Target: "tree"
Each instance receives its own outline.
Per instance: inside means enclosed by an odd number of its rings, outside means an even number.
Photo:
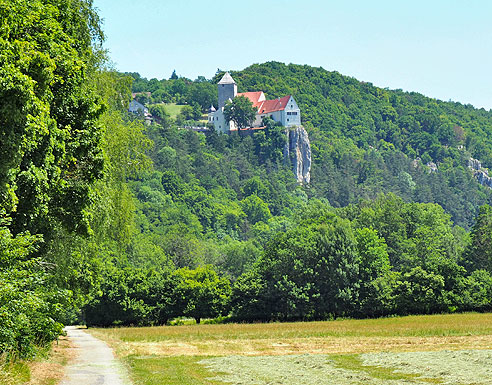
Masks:
[[[15,234],[28,229],[35,233],[44,233],[49,238],[50,226],[60,220],[67,228],[83,233],[87,231],[87,218],[84,212],[90,201],[90,185],[101,176],[103,161],[100,143],[101,131],[97,121],[104,109],[88,81],[98,62],[97,47],[92,44],[102,37],[98,17],[92,8],[92,1],[86,0],[67,1],[14,0],[0,2],[0,18],[4,21],[0,27],[0,82],[2,86],[0,92],[0,204],[13,219],[10,227]]]
[[[471,233],[471,244],[467,251],[467,259],[469,266],[468,268],[470,271],[483,269],[492,274],[492,207],[488,205],[482,205],[480,209]]]
[[[168,128],[171,124],[171,119],[165,108],[162,104],[156,104],[158,105],[154,105],[150,106],[149,110],[153,117],[155,118],[158,123],[160,123],[163,128]]]
[[[181,110],[176,119],[178,124],[182,124],[186,121],[192,120],[193,121],[199,120],[201,117],[201,112],[200,107],[197,103],[192,105],[185,105]]]
[[[360,286],[358,303],[360,308],[361,315],[370,316],[387,314],[391,310],[388,302],[390,302],[392,288],[390,284],[391,280],[390,269],[391,268],[387,251],[387,247],[384,239],[380,238],[375,230],[368,228],[364,228],[355,230],[359,263],[359,284]]]
[[[444,280],[441,275],[430,273],[420,267],[416,267],[411,270],[401,275],[396,282],[395,293],[395,297],[397,312],[402,315],[413,314],[429,314],[443,311],[448,309],[448,305],[446,302],[446,295],[444,285]]]
[[[119,269],[108,265],[105,270],[100,292],[86,305],[84,310],[87,326],[135,325],[148,325],[152,320],[152,315],[153,307],[149,302],[152,288],[150,287],[151,275],[141,269],[131,268]]]
[[[48,274],[44,271],[41,258],[34,258],[42,238],[38,236],[33,236],[28,233],[23,233],[13,237],[0,218],[0,353],[8,359],[12,359],[17,356],[24,357],[31,357],[36,351],[36,345],[46,346],[61,333],[63,325],[59,321],[58,312],[54,311],[57,307],[63,306],[62,301],[66,305],[70,300],[70,293],[49,285]]]
[[[325,319],[354,312],[358,289],[358,265],[355,241],[349,222],[335,217],[330,223],[317,224],[309,226],[301,226],[276,236],[267,246],[264,254],[257,262],[252,270],[239,278],[235,284],[232,298],[233,312],[234,316],[240,319],[280,320]]]
[[[241,129],[248,127],[252,124],[256,116],[256,108],[253,108],[252,102],[247,98],[243,96],[237,96],[230,102],[226,103],[224,110],[224,114],[226,121],[233,121],[238,130],[238,134]]]
[[[240,202],[242,210],[243,210],[251,224],[254,224],[260,221],[267,222],[271,218],[271,214],[267,204],[260,198],[255,194],[254,194],[247,197]]]
[[[208,266],[199,267],[193,270],[186,268],[176,270],[173,274],[178,280],[174,295],[182,301],[182,314],[193,317],[198,324],[202,318],[209,317],[216,317],[225,313],[230,295],[230,284],[228,279],[217,274],[209,264]]]
[[[100,48],[103,37],[97,13],[92,9],[92,0],[0,0],[0,7],[0,106],[0,335],[0,355],[6,351],[23,356],[34,353],[34,345],[45,345],[60,334],[65,309],[72,306],[76,291],[67,289],[77,285],[75,277],[82,269],[72,275],[72,256],[69,251],[53,259],[49,252],[57,242],[62,250],[58,235],[69,234],[72,242],[77,234],[88,235],[90,231],[89,207],[94,200],[93,189],[104,173],[103,131],[100,119],[106,108],[96,90],[95,78],[105,57]],[[3,335],[5,321],[9,335]],[[6,264],[6,258],[13,258]]]

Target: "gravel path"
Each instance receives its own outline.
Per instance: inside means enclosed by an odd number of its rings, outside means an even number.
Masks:
[[[124,368],[114,357],[112,350],[104,343],[83,330],[73,326],[69,326],[65,328],[68,338],[73,342],[76,355],[75,361],[67,367],[65,376],[59,385],[127,385],[131,384],[125,372]]]

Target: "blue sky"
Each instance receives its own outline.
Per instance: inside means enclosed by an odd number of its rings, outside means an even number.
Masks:
[[[219,1],[178,0],[94,0],[94,4],[104,21],[103,27],[107,37],[105,45],[117,70],[138,73],[147,78],[169,78],[174,68],[179,75],[194,79],[200,75],[211,78],[218,68],[225,70],[240,70],[252,64],[274,60],[287,63],[306,64],[336,71],[379,86],[417,92],[444,100],[453,100],[492,110],[492,2],[487,0],[395,0],[391,1],[381,0],[304,0],[300,1],[282,0]]]

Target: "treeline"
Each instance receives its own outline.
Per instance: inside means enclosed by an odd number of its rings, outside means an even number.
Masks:
[[[237,278],[218,274],[219,267],[210,265],[178,269],[130,268],[108,271],[102,287],[102,293],[87,306],[85,315],[88,324],[100,326],[121,325],[161,325],[176,317],[185,316],[197,319],[223,317],[231,321],[322,320],[340,317],[374,317],[392,315],[425,314],[462,311],[492,311],[492,267],[489,256],[492,237],[492,207],[483,206],[471,235],[451,223],[449,216],[436,204],[407,203],[391,194],[341,209],[335,209],[325,202],[313,199],[295,214],[295,226],[274,236],[257,255],[251,267]]]
[[[309,127],[314,159],[310,196],[328,198],[333,206],[342,207],[363,199],[372,199],[380,193],[394,192],[408,201],[438,203],[451,215],[454,222],[468,229],[472,226],[480,205],[491,203],[491,190],[474,182],[467,167],[470,156],[481,160],[486,167],[492,166],[492,144],[489,133],[492,128],[492,112],[453,102],[444,102],[426,97],[420,94],[378,88],[371,84],[319,68],[272,62],[250,66],[242,71],[231,73],[241,90],[262,89],[271,97],[293,94],[302,112],[303,124]],[[438,171],[432,174],[426,165],[430,162],[437,163]]]
[[[217,108],[217,87],[210,81],[201,76],[193,81],[187,78],[179,77],[174,73],[169,79],[158,80],[154,78],[149,80],[143,78],[137,73],[125,73],[134,79],[132,88],[133,92],[137,94],[135,98],[140,102],[144,104],[176,103],[182,105],[197,106],[201,111],[206,112],[212,104]]]
[[[175,317],[185,316],[197,319],[223,316],[235,320],[272,320],[325,319],[342,316],[359,317],[490,309],[490,269],[477,262],[485,251],[471,252],[477,243],[474,233],[466,232],[476,220],[479,207],[490,199],[490,191],[476,183],[466,165],[470,152],[457,143],[440,145],[450,155],[438,161],[439,171],[431,174],[426,157],[414,160],[415,154],[384,140],[360,143],[333,129],[313,127],[308,112],[304,122],[309,129],[314,158],[312,185],[299,187],[283,160],[282,151],[285,141],[282,128],[270,122],[266,130],[245,137],[218,135],[212,131],[206,135],[176,128],[172,122],[149,126],[146,133],[155,145],[149,153],[155,167],[127,181],[136,199],[135,232],[125,252],[126,261],[119,274],[106,275],[103,280],[104,289],[85,307],[85,319],[90,325],[141,324],[163,324]],[[320,69],[268,63],[234,74],[239,80],[244,73],[278,67],[293,69],[306,76],[306,92],[317,94],[314,88],[328,72]],[[268,89],[284,84],[273,71],[269,84],[256,83],[241,90]],[[389,101],[366,96],[360,106],[368,111]],[[195,310],[198,303],[213,303],[214,312]],[[318,97],[315,106],[333,103],[329,96]],[[372,86],[360,86],[376,92],[393,94]],[[139,77],[139,91],[145,91],[145,80]],[[282,93],[292,92],[297,100],[299,93],[280,87]],[[485,224],[487,215],[480,214],[478,222]],[[444,201],[444,209],[435,203],[410,203]],[[484,113],[470,108],[470,116]],[[289,82],[296,84],[295,76],[287,76]],[[177,78],[159,82],[170,85]],[[345,86],[334,81],[333,88]],[[420,96],[427,104],[433,100]],[[189,87],[194,82],[183,80]],[[335,73],[333,78],[345,78]]]
[[[127,182],[136,196],[137,230],[127,254],[129,265],[118,273],[111,272],[103,280],[104,289],[85,307],[85,319],[89,325],[128,325],[163,324],[176,317],[210,318],[221,317],[239,321],[327,319],[342,316],[362,317],[401,314],[491,310],[491,271],[486,262],[487,242],[477,234],[492,235],[487,223],[491,209],[485,205],[471,234],[451,221],[450,216],[437,204],[410,203],[391,193],[340,208],[334,208],[327,199],[308,198],[310,190],[297,185],[290,170],[283,162],[281,152],[285,139],[282,128],[270,121],[266,130],[248,136],[207,134],[156,125],[148,127],[147,134],[155,143],[150,155],[154,161],[154,168]]]

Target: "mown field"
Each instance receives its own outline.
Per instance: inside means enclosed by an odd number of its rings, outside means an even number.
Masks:
[[[136,328],[90,329],[91,333],[111,344],[119,357],[127,363],[136,384],[358,384],[492,384],[492,314],[467,314],[399,317],[370,320],[342,320],[322,322],[251,324],[194,325]]]

